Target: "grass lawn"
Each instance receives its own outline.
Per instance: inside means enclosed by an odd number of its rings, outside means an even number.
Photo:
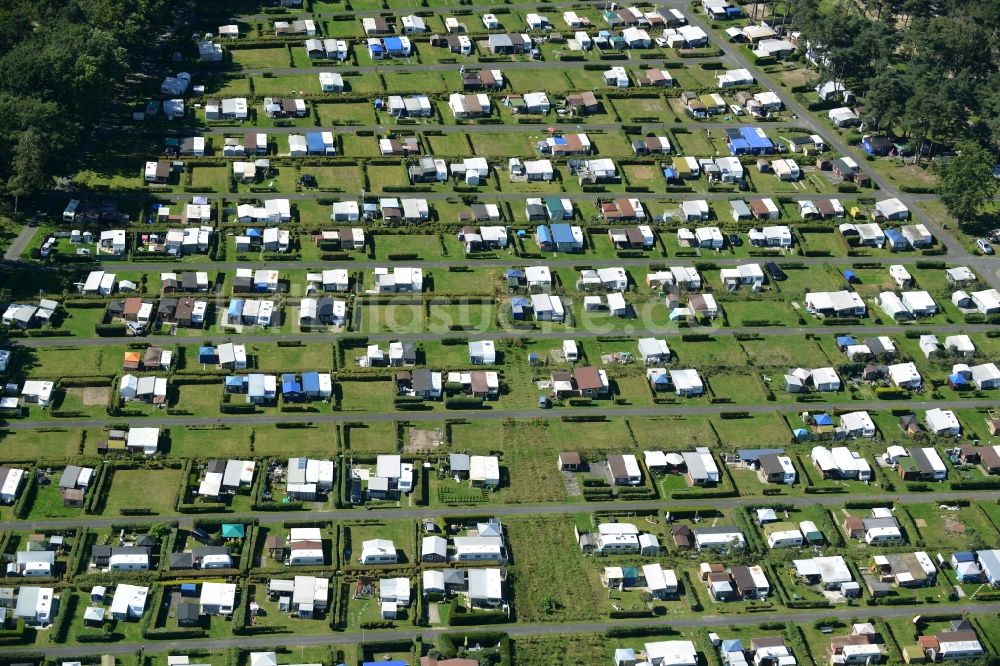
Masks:
[[[785,302],[777,299],[762,299],[758,300],[727,300],[720,303],[725,309],[730,326],[736,327],[745,326],[755,327],[755,322],[776,322],[780,325],[797,325],[798,317],[794,310]]]
[[[740,372],[734,367],[733,371],[713,374],[707,377],[708,383],[711,387],[713,394],[718,398],[724,398],[735,404],[758,403],[766,400],[763,388],[757,378],[752,374]]]
[[[246,49],[229,49],[234,67],[246,69],[280,68],[289,66],[288,49],[278,47],[274,48]]]
[[[342,143],[342,157],[378,157],[380,154],[378,147],[377,139],[370,136],[359,136],[353,133],[348,132],[340,135],[340,139]],[[320,183],[318,187],[326,187]],[[361,189],[360,185],[356,188]],[[348,190],[350,193],[354,190]]]
[[[51,483],[45,486],[39,485],[30,509],[29,518],[34,519],[66,518],[82,515],[82,509],[64,506],[62,495],[58,483],[62,470],[57,468],[49,478]]]
[[[226,167],[205,167],[199,166],[191,168],[192,179],[191,183],[192,187],[202,188],[209,187],[216,193],[223,193],[228,192],[229,184],[229,169]]]
[[[375,114],[371,103],[349,102],[343,103],[337,102],[335,103],[321,103],[315,105],[322,127],[329,127],[341,125],[369,125],[375,123]]]
[[[714,146],[706,135],[704,130],[696,129],[685,132],[680,132],[675,129],[673,133],[677,143],[676,150],[679,154],[685,155],[702,156],[710,156],[714,154],[715,150]]]
[[[720,417],[713,417],[710,422],[721,442],[728,447],[782,445],[790,441],[791,433],[785,420],[780,414],[759,414],[748,418],[738,419],[724,419]]]
[[[345,448],[351,451],[363,452],[396,453],[396,431],[395,424],[383,422],[345,424],[343,437]]]
[[[394,384],[390,381],[346,381],[341,384],[343,393],[343,410],[355,412],[387,411],[391,409],[395,390]]]
[[[365,332],[402,333],[414,333],[422,331],[425,315],[424,304],[380,304],[378,305],[364,305],[363,309],[361,330]]]
[[[257,366],[259,370],[267,372],[316,370],[317,371],[328,371],[333,367],[332,348],[328,343],[314,342],[298,346],[288,347],[281,347],[274,344],[252,344],[248,345],[247,353],[256,356]]]
[[[421,93],[425,94],[449,92],[451,90],[442,73],[435,71],[423,71],[413,72],[404,70],[388,70],[381,74],[385,82],[385,89],[393,94]],[[355,79],[364,77],[351,77]]]
[[[534,147],[536,143],[544,138],[536,129],[523,132],[472,132],[468,134],[474,149],[473,154],[485,157],[512,156],[526,156],[534,154]],[[506,178],[506,173],[501,175]]]
[[[758,366],[777,366],[783,372],[790,368],[799,367],[813,368],[828,366],[831,361],[819,346],[816,341],[802,337],[787,336],[782,338],[780,345],[774,343],[774,339],[753,340],[740,342],[749,357]]]
[[[387,187],[405,187],[409,185],[409,180],[406,172],[403,166],[399,165],[368,165],[366,168],[369,181],[373,191],[380,191]]]
[[[429,153],[437,157],[444,157],[448,156],[463,157],[470,154],[471,149],[468,139],[468,135],[463,132],[453,132],[449,131],[439,135],[431,135],[425,134],[424,139],[427,143],[429,147]]]
[[[172,513],[176,493],[182,474],[180,469],[136,470],[119,469],[115,471],[105,505],[105,512],[112,515],[120,514],[123,508],[148,507],[155,513]],[[204,447],[204,438],[201,443]]]
[[[562,502],[566,496],[562,475],[555,462],[560,451],[550,446],[542,446],[545,436],[545,427],[537,421],[519,421],[509,420],[504,422],[501,428],[503,448],[503,464],[508,468],[510,479],[510,486],[504,494],[505,501],[509,503],[530,502]]]
[[[596,611],[595,599],[600,592],[584,582],[588,580],[587,572],[575,540],[571,524],[560,518],[538,517],[511,519],[506,522],[511,548],[518,558],[514,570],[513,598],[519,622],[561,622],[594,620],[601,614]]]
[[[440,305],[434,304],[430,305],[430,314],[426,322],[428,331],[444,334],[456,329],[452,327],[461,327],[465,330],[481,332],[494,328],[495,321],[494,312],[494,306],[487,303]]]
[[[236,425],[221,425],[219,426],[190,426],[182,428],[174,428],[170,429],[169,446],[169,453],[171,457],[179,458],[204,456],[205,441],[210,438],[212,445],[212,455],[231,457],[236,457],[249,454],[249,428]],[[255,446],[261,446],[259,440]]]
[[[370,243],[374,246],[376,257],[385,260],[391,255],[398,254],[416,254],[418,258],[423,260],[438,259],[442,257],[441,245],[438,236],[431,234],[408,234],[404,235],[390,234],[375,234],[370,237]],[[425,282],[429,276],[425,270]]]

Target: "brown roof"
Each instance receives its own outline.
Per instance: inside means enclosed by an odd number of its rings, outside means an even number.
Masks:
[[[143,363],[146,365],[160,365],[163,352],[162,348],[150,346],[146,350],[144,356]]]
[[[137,314],[142,304],[142,299],[137,297],[126,298],[124,302],[123,313],[127,315],[130,314]]]
[[[572,381],[573,377],[569,372],[561,371],[556,371],[551,373],[551,382],[563,382]]]
[[[486,376],[486,372],[482,371],[477,371],[470,373],[471,387],[472,393],[486,393],[488,390],[488,386]]]
[[[844,522],[844,526],[847,531],[852,532],[856,530],[864,530],[864,524],[862,520],[858,517],[854,516],[848,516]]]
[[[561,464],[566,465],[577,465],[581,464],[581,458],[578,452],[564,452],[559,454],[559,460]]]
[[[178,319],[187,319],[191,317],[193,312],[195,301],[193,298],[180,298],[178,301],[174,316]]]
[[[598,105],[598,101],[592,91],[585,91],[583,92],[567,96],[566,101],[567,105],[572,106],[593,107]]]
[[[314,550],[322,549],[322,541],[304,540],[300,540],[298,541],[293,541],[289,543],[290,547],[301,550]]]
[[[872,637],[868,634],[852,634],[848,635],[836,636],[830,639],[830,652],[840,652],[844,647],[852,645],[865,645],[873,642]]]
[[[762,198],[749,198],[747,201],[750,208],[755,216],[760,215],[766,216],[768,213],[768,208]]]
[[[707,310],[707,304],[705,296],[702,294],[694,294],[689,297],[689,306],[696,311],[699,312]]]
[[[628,476],[623,455],[619,454],[613,454],[608,456],[607,461],[609,469],[613,478],[627,478]]]
[[[574,376],[576,383],[577,389],[582,390],[600,390],[603,386],[598,370],[592,366],[585,366],[574,369]]]
[[[986,446],[981,449],[980,454],[980,460],[982,465],[988,469],[993,469],[1000,468],[1000,455],[993,446]]]
[[[620,198],[615,201],[616,206],[620,212],[622,217],[635,217],[636,212],[631,203],[627,198]]]

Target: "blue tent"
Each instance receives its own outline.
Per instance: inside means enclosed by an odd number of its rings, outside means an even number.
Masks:
[[[853,283],[857,280],[855,273],[850,270],[844,270],[844,276],[848,283]]]
[[[314,371],[302,373],[302,388],[306,395],[317,395],[319,392],[319,373]]]
[[[551,225],[552,240],[557,246],[562,245],[572,245],[576,243],[576,239],[574,238],[572,228],[569,224],[562,223]]]
[[[742,642],[738,639],[727,639],[722,641],[722,647],[721,651],[724,653],[737,652],[741,652],[743,649]]]
[[[233,299],[230,303],[227,310],[227,315],[231,317],[241,317],[244,306],[244,299]]]
[[[306,135],[307,151],[311,154],[323,154],[325,151],[325,146],[321,132],[317,131],[308,131]]]
[[[386,37],[383,42],[385,50],[392,54],[403,53],[403,45],[402,40],[398,37]]]
[[[837,336],[836,343],[838,347],[845,347],[857,344],[856,343],[856,339],[851,336]]]
[[[539,246],[551,245],[552,239],[551,233],[547,225],[539,225],[536,230],[536,238]]]
[[[667,167],[663,169],[663,173],[664,177],[668,180],[672,180],[678,177],[676,171],[673,167]]]
[[[251,238],[262,238],[262,232],[255,228],[247,228],[246,235]]]
[[[194,596],[197,591],[197,585],[194,583],[182,583],[180,587],[182,596]]]
[[[377,54],[381,54],[385,52],[385,49],[381,45],[377,44],[369,44],[370,54],[373,56]],[[376,100],[377,109],[378,107],[379,109],[381,100]]]
[[[199,350],[198,358],[200,363],[207,364],[218,363],[218,357],[216,349],[210,346],[202,346]]]
[[[246,387],[246,377],[242,376],[228,376],[225,380],[225,388],[227,392],[240,392]]]
[[[516,320],[520,320],[524,318],[526,309],[530,308],[530,302],[528,299],[521,297],[514,297],[511,301],[511,307],[512,317]]]
[[[745,139],[739,138],[734,138],[729,141],[729,148],[732,155],[736,156],[750,154],[750,144]]]
[[[800,440],[806,438],[809,434],[807,430],[802,428],[798,428],[793,430],[793,434],[796,440]]]
[[[822,413],[814,416],[814,421],[816,425],[821,426],[833,425],[832,417],[826,413]]]
[[[909,247],[909,243],[898,229],[886,229],[884,232],[885,237],[891,249],[904,249]]]
[[[285,399],[300,399],[302,395],[302,388],[294,373],[285,373],[281,375],[282,389],[282,393]]]
[[[948,380],[949,384],[957,388],[965,385],[967,381],[963,375],[957,373],[949,375]]]

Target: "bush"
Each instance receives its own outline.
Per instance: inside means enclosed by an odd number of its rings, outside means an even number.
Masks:
[[[95,324],[95,334],[101,337],[122,337],[126,335],[127,331],[125,324],[121,323],[113,323],[109,324]]]

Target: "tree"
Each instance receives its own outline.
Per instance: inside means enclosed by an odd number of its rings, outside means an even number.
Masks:
[[[940,197],[950,213],[962,224],[972,221],[981,207],[991,199],[998,187],[992,173],[994,161],[990,152],[979,144],[972,141],[962,141],[957,144],[956,149],[957,155],[941,165],[938,169],[939,183],[938,188]]]
[[[171,531],[171,527],[164,523],[154,523],[148,530],[148,535],[159,541],[166,537]]]
[[[15,198],[15,203],[20,197],[33,195],[47,187],[50,181],[45,165],[45,159],[44,148],[40,132],[34,128],[30,128],[21,134],[17,141],[12,162],[12,174],[8,181],[8,189]]]

